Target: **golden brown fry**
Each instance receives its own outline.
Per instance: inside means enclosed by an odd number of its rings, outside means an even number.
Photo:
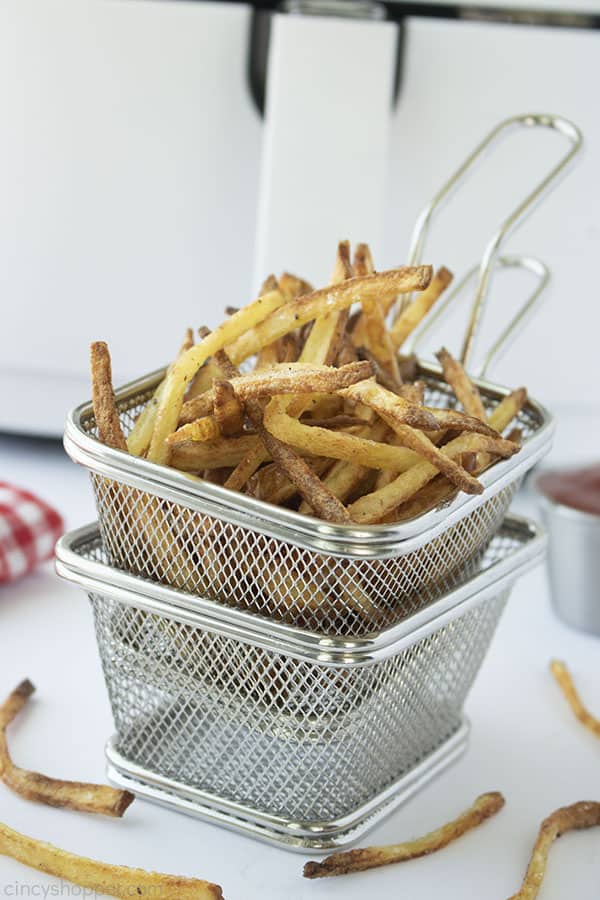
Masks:
[[[245,415],[244,405],[239,400],[230,382],[226,380],[214,380],[214,415],[221,432],[225,436],[231,436],[240,432],[243,427]]]
[[[127,444],[122,431],[118,412],[116,408],[112,382],[111,359],[107,344],[102,341],[92,342],[90,350],[93,408],[100,441],[110,447],[127,452]]]
[[[435,413],[414,405],[378,384],[372,379],[360,381],[341,392],[342,396],[348,399],[359,402],[374,410],[380,415],[387,415],[397,423],[416,428],[433,431],[439,428]]]
[[[410,384],[401,384],[397,390],[399,396],[400,396],[409,402],[418,405],[423,405],[425,396],[425,383],[421,381],[416,381]]]
[[[600,802],[582,801],[560,808],[547,817],[541,824],[528,867],[521,889],[508,900],[535,900],[544,878],[549,850],[553,842],[567,832],[573,830],[580,830],[600,826]]]
[[[424,409],[432,413],[436,420],[439,428],[457,430],[468,432],[480,433],[492,437],[499,437],[498,432],[491,424],[487,424],[479,419],[456,410],[436,409],[425,407]]]
[[[148,872],[141,869],[112,865],[82,857],[20,833],[0,823],[0,853],[34,869],[65,880],[94,892],[128,900],[132,897],[151,898],[161,897],[182,900],[224,900],[220,886],[199,879]]]
[[[390,374],[379,361],[374,353],[365,346],[359,346],[357,349],[358,358],[369,361],[371,363],[376,380],[384,387],[389,390],[402,396],[400,390],[403,386],[400,381]]]
[[[231,473],[224,482],[224,486],[231,490],[241,491],[251,477],[270,456],[263,443],[259,440],[247,453],[243,455]]]
[[[438,469],[429,462],[424,461],[412,466],[401,474],[393,481],[368,495],[363,496],[352,504],[349,509],[352,519],[357,522],[366,524],[379,522],[389,513],[412,497],[418,490],[438,475]],[[469,433],[456,438],[441,448],[444,455],[454,459],[460,458],[464,452],[486,451],[504,457],[509,457],[518,452],[519,447],[505,440],[474,433]],[[393,464],[387,468],[394,468]]]
[[[497,792],[490,792],[479,796],[470,808],[452,821],[422,837],[415,840],[393,845],[352,850],[336,853],[318,862],[307,862],[303,870],[304,877],[312,878],[336,876],[402,862],[428,855],[445,847],[482,823],[502,809],[505,803],[503,796]]]
[[[527,401],[527,391],[523,386],[507,395],[491,413],[488,419],[488,424],[496,431],[500,433],[504,431],[525,405]]]
[[[221,427],[214,416],[205,416],[192,422],[185,424],[167,438],[167,442],[170,447],[187,441],[194,441],[201,442],[214,440],[222,436]]]
[[[331,365],[336,361],[345,333],[347,323],[348,309],[343,309],[338,311],[324,312],[316,318],[303,346],[300,358],[302,362]],[[336,285],[352,278],[353,272],[350,260],[350,246],[348,241],[341,241],[338,245],[334,268],[330,281],[330,285]]]
[[[296,486],[275,463],[264,466],[247,481],[247,493],[258,499],[275,504],[284,503],[299,493]],[[331,460],[323,458],[314,458],[307,463],[316,475],[321,476],[331,467]],[[307,505],[309,515],[312,509]]]
[[[276,283],[288,299],[293,299],[299,296],[302,296],[312,292],[313,288],[309,282],[290,273],[284,272]]]
[[[202,365],[210,357],[266,318],[285,302],[285,296],[277,289],[258,298],[225,321],[199,344],[194,346],[174,363],[165,380],[165,385],[158,408],[154,417],[154,425],[151,443],[148,452],[148,459],[155,462],[167,463],[169,458],[169,449],[165,439],[175,430],[187,387]],[[275,334],[269,340],[265,340],[256,350],[278,337],[283,334]],[[283,333],[292,330],[286,328]],[[290,308],[294,304],[287,304]]]
[[[445,379],[452,388],[458,401],[463,407],[466,413],[484,421],[488,418],[477,387],[470,379],[461,363],[452,356],[446,348],[442,348],[436,355],[442,367]]]
[[[241,400],[268,398],[276,394],[307,394],[336,392],[372,375],[370,363],[362,361],[352,363],[340,368],[302,363],[291,363],[279,364],[268,370],[228,378],[237,396]],[[214,388],[184,404],[181,411],[180,424],[185,424],[212,413],[214,406]]]
[[[443,267],[437,271],[426,289],[402,311],[393,325],[390,333],[394,346],[398,350],[407,338],[426,315],[452,281],[453,275],[447,268]]]
[[[115,817],[121,817],[134,799],[134,795],[129,792],[102,785],[61,780],[48,777],[39,773],[20,768],[13,764],[8,748],[6,737],[6,729],[25,705],[29,697],[36,691],[34,685],[27,679],[19,684],[0,707],[0,777],[4,784],[16,793],[28,800],[55,807],[59,807]]]
[[[330,417],[321,419],[315,418],[310,418],[302,419],[301,422],[306,425],[334,429],[346,428],[358,426],[364,426],[364,420],[360,417],[342,414],[336,414]]]
[[[381,366],[387,371],[394,384],[401,384],[401,378],[398,366],[396,351],[386,324],[383,306],[378,299],[369,298],[364,300],[362,304],[362,314],[358,318],[352,334],[352,339],[355,344],[366,344]],[[358,244],[355,250],[354,263],[355,274],[359,276],[371,274],[375,271],[369,246],[365,244]]]
[[[191,473],[197,473],[207,469],[237,466],[244,456],[261,444],[260,438],[254,434],[246,434],[240,436],[227,438],[223,437],[204,442],[190,441],[175,444],[171,450],[170,466]]]
[[[576,718],[590,731],[598,737],[600,737],[600,720],[593,716],[582,703],[569,671],[565,663],[558,660],[552,660],[550,664],[550,669],[563,694]]]
[[[325,314],[349,308],[355,303],[371,298],[394,296],[399,292],[412,290],[419,291],[426,287],[431,277],[431,266],[417,266],[415,267],[402,267],[363,277],[354,277],[341,283],[317,290],[282,306],[256,325],[245,332],[236,342],[230,354],[234,363],[238,363],[258,352],[265,344],[302,325]],[[198,354],[186,362],[195,364]]]

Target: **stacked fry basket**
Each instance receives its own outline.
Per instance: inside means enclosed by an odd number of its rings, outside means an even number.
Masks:
[[[461,495],[415,519],[397,524],[365,526],[332,524],[234,492],[104,446],[98,441],[91,403],[79,407],[68,417],[64,444],[72,459],[90,469],[99,522],[67,534],[57,546],[57,571],[82,586],[90,597],[102,665],[117,731],[106,749],[110,780],[152,800],[291,849],[318,851],[349,844],[437,774],[465,750],[468,728],[462,708],[516,579],[543,556],[545,539],[536,525],[506,512],[525,474],[549,448],[554,427],[546,409],[530,398],[516,421],[523,435],[522,452],[483,473],[483,495]],[[116,399],[125,435],[165,374],[158,371],[119,390]],[[426,405],[448,407],[454,400],[437,365],[420,362],[418,375],[426,384]],[[485,406],[492,409],[509,391],[480,378],[477,382]],[[422,249],[422,240],[415,245],[411,264]],[[489,277],[490,256],[480,274]]]

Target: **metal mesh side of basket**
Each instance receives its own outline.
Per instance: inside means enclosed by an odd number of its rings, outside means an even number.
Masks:
[[[131,761],[161,775],[255,809],[295,821],[329,820],[345,815],[371,799],[428,756],[459,728],[463,703],[483,659],[507,599],[506,589],[393,657],[366,665],[344,668],[294,658],[130,606],[101,595],[91,595],[97,638],[117,731],[119,752]]]

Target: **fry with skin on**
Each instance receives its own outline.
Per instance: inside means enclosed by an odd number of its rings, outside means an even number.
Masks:
[[[121,817],[135,798],[132,793],[107,786],[56,779],[17,767],[11,759],[6,738],[6,729],[22,709],[36,689],[27,678],[19,684],[0,707],[0,777],[6,786],[25,799],[51,806],[116,817]]]
[[[215,416],[213,415],[208,415],[184,425],[172,434],[166,439],[169,446],[171,446],[188,441],[202,442],[215,440],[222,436],[222,430]]]
[[[427,314],[452,281],[454,275],[443,266],[434,275],[427,288],[400,313],[390,331],[391,339],[396,349],[400,349],[407,338]]]
[[[220,379],[214,381],[214,416],[221,433],[225,436],[230,436],[240,432],[243,428],[245,413],[244,407],[237,396],[230,382],[226,380]]]
[[[156,389],[152,397],[138,416],[132,430],[127,438],[127,447],[130,454],[138,456],[142,456],[146,452],[151,439],[153,427],[153,415],[160,402],[165,383],[163,379]],[[185,333],[184,339],[176,356],[180,356],[193,346],[194,341],[192,328],[188,328]]]
[[[356,382],[370,377],[372,373],[370,363],[361,361],[337,368],[331,366],[317,365],[298,362],[279,364],[265,371],[254,372],[227,379],[241,401],[268,398],[276,394],[306,394],[334,392],[350,386]],[[215,393],[214,388],[183,404],[179,424],[187,424],[212,413],[214,409]]]
[[[102,341],[92,342],[90,349],[92,384],[92,397],[94,414],[100,440],[107,446],[127,452],[127,443],[122,431],[118,412],[116,408],[112,380],[111,359],[107,344]]]
[[[384,310],[379,300],[370,298],[362,301],[362,315],[359,316],[352,335],[355,344],[366,343],[369,348],[381,366],[388,371],[393,383],[401,384],[401,379],[397,359],[396,351],[386,324]],[[369,245],[363,243],[356,245],[354,259],[354,269],[356,275],[366,275],[371,274],[375,271]]]
[[[148,460],[165,464],[169,458],[169,449],[165,442],[166,438],[175,430],[185,393],[188,386],[204,362],[218,350],[224,347],[272,314],[285,300],[284,295],[277,289],[260,297],[233,315],[212,332],[200,343],[191,348],[175,361],[165,380],[165,385],[158,408],[155,413],[152,438],[148,452]],[[277,333],[272,339],[283,335]]]
[[[582,702],[568,669],[564,662],[557,660],[552,660],[550,664],[550,670],[576,718],[590,731],[598,737],[600,737],[600,720],[593,716],[587,709]]]
[[[438,470],[431,462],[423,461],[405,471],[393,481],[377,490],[360,498],[351,505],[349,511],[353,521],[365,524],[379,522],[389,513],[412,497],[417,491],[437,476]],[[485,451],[507,458],[520,450],[518,446],[500,438],[492,438],[485,435],[470,433],[456,438],[441,448],[443,454],[454,459],[460,458],[463,453]]]
[[[168,897],[180,900],[223,900],[222,889],[217,885],[198,879],[148,872],[141,869],[113,865],[82,857],[20,833],[0,823],[0,854],[11,858],[29,867],[88,889],[92,891],[127,900],[133,897],[147,898]]]
[[[452,356],[446,348],[442,348],[436,355],[442,367],[445,379],[452,388],[457,399],[467,414],[485,421],[487,416],[478,388],[470,379],[461,363]]]
[[[508,900],[534,900],[538,895],[545,873],[549,851],[554,841],[568,831],[585,829],[600,826],[600,802],[582,801],[560,808],[547,817],[541,824],[528,867],[521,889]]]
[[[309,862],[304,865],[303,874],[305,878],[315,878],[342,875],[406,861],[427,855],[442,849],[478,826],[501,810],[505,804],[502,794],[495,792],[479,795],[470,808],[452,821],[422,837],[415,840],[393,845],[350,850],[336,853],[318,862]]]
[[[186,441],[172,445],[170,465],[175,468],[185,472],[196,473],[209,469],[237,466],[247,453],[262,445],[259,437],[255,434],[246,434],[229,438],[221,437],[214,440],[202,442],[194,441]]]
[[[249,419],[256,429],[262,443],[277,466],[295,486],[298,492],[310,505],[318,516],[328,521],[346,523],[350,521],[346,508],[323,484],[318,476],[303,459],[286,444],[275,437],[265,428],[263,420],[264,414],[260,402],[256,400],[247,400],[246,409]],[[219,350],[215,355],[217,361],[226,377],[233,378],[239,376],[239,372],[228,356],[223,350]]]
[[[426,430],[437,430],[439,426],[435,414],[419,406],[414,405],[380,385],[372,379],[365,379],[341,391],[342,396],[348,399],[359,402],[369,407],[381,415],[389,415],[396,423]]]

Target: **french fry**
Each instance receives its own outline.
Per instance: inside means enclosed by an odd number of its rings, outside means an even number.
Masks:
[[[371,363],[375,377],[378,383],[387,389],[404,397],[400,390],[404,385],[390,374],[379,361],[374,353],[365,346],[357,346],[357,352],[358,358],[369,361]]]
[[[541,824],[524,880],[521,889],[508,900],[533,900],[537,897],[544,878],[549,851],[554,841],[568,831],[585,829],[600,826],[600,802],[582,801],[569,806],[560,808],[547,817]]]
[[[374,410],[380,415],[387,415],[396,423],[426,430],[437,430],[439,425],[435,414],[421,407],[414,405],[378,384],[372,379],[365,379],[341,391],[343,397],[363,404]]]
[[[105,341],[92,342],[90,351],[92,382],[92,395],[94,414],[100,440],[109,447],[127,452],[127,444],[121,428],[120,420],[116,407],[112,381],[111,360],[109,351]]]
[[[479,795],[470,808],[452,821],[418,839],[394,845],[349,850],[333,854],[318,862],[309,862],[304,865],[303,874],[305,878],[316,878],[343,875],[407,861],[437,852],[475,828],[500,811],[505,804],[502,794],[495,792]]]
[[[552,660],[550,666],[550,670],[576,718],[590,731],[598,737],[600,737],[600,720],[591,714],[584,705],[581,700],[569,671],[565,663],[558,660]]]
[[[235,437],[226,438],[222,437],[214,440],[205,442],[187,441],[175,444],[172,448],[170,464],[175,468],[186,472],[197,473],[207,469],[237,466],[247,453],[262,444],[258,435],[248,434]]]
[[[11,858],[29,867],[67,881],[94,892],[128,900],[132,897],[150,898],[167,897],[179,900],[224,900],[220,886],[199,879],[148,872],[141,869],[112,865],[79,856],[18,832],[0,822],[0,854]]]
[[[392,296],[401,291],[421,291],[427,286],[431,277],[431,266],[418,266],[416,267],[402,267],[363,277],[354,277],[338,284],[317,290],[310,294],[297,298],[278,309],[249,329],[236,342],[230,354],[233,362],[237,364],[259,351],[261,347],[286,333],[328,313],[350,308],[355,303],[361,302],[366,298]],[[195,364],[197,355],[186,361]]]
[[[378,299],[365,298],[362,303],[362,315],[359,315],[352,337],[355,344],[365,343],[383,368],[388,371],[390,377],[395,384],[400,384],[401,380],[395,348],[386,325],[384,309]],[[355,275],[370,275],[375,271],[369,246],[365,244],[358,244],[355,250],[354,265]]]
[[[392,327],[390,334],[392,342],[397,350],[401,348],[407,338],[422,320],[452,281],[454,275],[443,266],[434,275],[427,288],[420,293],[400,314]]]
[[[153,434],[148,453],[148,459],[155,462],[166,463],[169,457],[169,449],[165,442],[166,438],[175,430],[187,386],[205,361],[218,350],[226,346],[248,330],[269,317],[286,300],[280,290],[274,290],[258,298],[225,321],[199,344],[193,347],[176,360],[166,377],[164,390],[155,415]],[[277,334],[272,336],[273,340],[283,335]]]
[[[324,483],[331,492],[341,501],[346,502],[353,492],[357,490],[358,486],[368,478],[372,470],[366,467],[342,460],[337,460],[324,478]],[[389,430],[385,422],[380,420],[372,426],[364,426],[358,436],[364,437],[368,436],[375,441],[382,441]],[[299,508],[300,513],[309,513],[308,508],[303,502]],[[412,460],[417,458],[413,455]]]
[[[224,482],[224,487],[232,490],[241,491],[251,477],[260,467],[265,462],[271,458],[262,441],[258,440],[241,458],[231,473]]]
[[[127,449],[131,455],[142,456],[146,451],[150,443],[153,427],[153,415],[160,402],[164,388],[164,378],[156,389],[152,397],[138,416],[132,430],[127,438]],[[185,333],[184,339],[179,349],[178,356],[184,353],[194,345],[193,330],[189,327]]]
[[[389,513],[412,497],[418,490],[437,476],[439,470],[429,462],[424,461],[413,466],[401,474],[389,484],[355,501],[350,507],[349,511],[353,521],[366,524],[379,522]],[[517,446],[505,440],[474,433],[469,433],[454,439],[442,448],[442,453],[452,459],[460,458],[463,453],[484,451],[496,454],[502,457],[509,457],[519,450]],[[393,464],[387,468],[394,468]]]
[[[269,398],[276,394],[306,394],[335,392],[371,376],[372,370],[369,362],[355,362],[339,368],[297,362],[293,363],[278,364],[267,371],[254,372],[228,379],[240,401]],[[214,408],[215,394],[214,388],[183,404],[180,417],[180,424],[187,424],[212,413]]]
[[[28,800],[54,807],[58,807],[120,818],[135,798],[132,793],[107,786],[56,779],[17,767],[11,759],[6,738],[6,729],[25,705],[36,689],[29,680],[23,680],[0,706],[0,777],[4,784],[16,793]]]
[[[215,440],[222,436],[222,430],[215,416],[208,415],[186,424],[167,437],[167,443],[171,446],[188,441],[202,442]]]
[[[502,433],[516,417],[527,402],[527,392],[525,388],[521,387],[506,396],[491,413],[488,419],[489,425],[497,432]]]
[[[229,381],[220,379],[214,381],[214,416],[221,433],[225,436],[231,436],[240,432],[244,424],[245,412],[243,404],[241,403]]]
[[[247,493],[261,500],[276,504],[284,503],[294,497],[298,492],[295,485],[276,464],[268,464],[252,475],[247,484]],[[331,465],[331,460],[323,458],[316,458],[307,462],[314,473],[319,476],[323,475]],[[306,504],[307,512],[311,515],[310,506]]]
[[[453,357],[446,348],[442,348],[436,355],[442,367],[445,379],[452,388],[458,401],[463,407],[466,413],[483,421],[487,420],[487,414],[477,387],[470,379],[461,363]]]

